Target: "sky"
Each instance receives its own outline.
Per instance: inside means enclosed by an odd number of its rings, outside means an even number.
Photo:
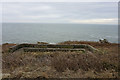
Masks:
[[[118,3],[116,2],[30,2],[32,3],[27,2],[23,2],[17,3],[19,2],[13,2],[9,3],[5,2],[2,6],[2,21],[8,23],[42,23],[66,23],[89,24],[117,24],[118,22]]]
[[[119,2],[119,0],[1,0],[1,2]]]

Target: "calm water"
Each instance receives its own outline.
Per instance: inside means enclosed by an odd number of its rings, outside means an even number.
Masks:
[[[46,24],[30,23],[3,23],[2,28],[2,42],[4,43],[8,42],[9,43],[36,43],[38,41],[42,41],[52,43],[56,43],[69,40],[74,40],[81,41],[79,40],[92,41],[97,41],[102,38],[106,38],[107,39],[111,42],[117,43],[118,41],[118,26],[116,25],[101,25],[85,24]]]

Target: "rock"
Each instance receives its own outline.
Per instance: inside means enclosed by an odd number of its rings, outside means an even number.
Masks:
[[[99,42],[102,43],[109,43],[107,39],[99,39]]]

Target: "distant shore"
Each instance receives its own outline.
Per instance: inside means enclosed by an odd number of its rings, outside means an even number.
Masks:
[[[78,41],[74,40],[70,40],[66,41],[56,42],[52,42],[42,41],[38,41],[42,43],[52,44],[56,44],[69,42],[72,44],[74,41],[75,44],[82,43],[99,43],[99,41],[91,41],[87,40],[89,41],[85,40],[82,40]],[[5,43],[0,43],[0,45],[7,44],[25,44],[23,43],[28,44],[37,44],[37,42],[31,43],[33,42],[23,42],[19,43],[13,42],[3,42]],[[117,42],[108,42],[111,44],[120,44]]]

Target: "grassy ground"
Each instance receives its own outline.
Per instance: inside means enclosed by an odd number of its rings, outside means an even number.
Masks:
[[[65,41],[67,42],[62,42],[57,44],[88,44],[98,49],[100,51],[94,53],[89,51],[83,52],[77,51],[79,52],[43,52],[33,53],[35,52],[29,53],[25,53],[20,50],[13,53],[8,53],[7,50],[12,46],[16,44],[4,44],[3,47],[3,55],[2,59],[3,66],[2,64],[3,70],[3,74],[8,74],[3,76],[4,77],[9,77],[14,78],[12,77],[23,78],[35,78],[39,77],[52,78],[118,78],[118,44],[113,43],[105,44],[101,44],[98,42],[79,41]]]

